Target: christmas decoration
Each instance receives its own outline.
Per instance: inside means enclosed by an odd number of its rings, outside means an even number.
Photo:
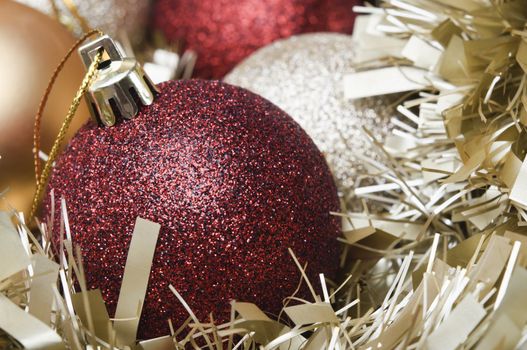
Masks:
[[[526,16],[522,5],[500,4],[494,9],[495,15],[481,25],[482,14],[494,8],[481,4],[469,9],[464,7],[460,13],[451,13],[442,6],[412,7],[413,1],[386,7],[389,13],[396,13],[398,22],[371,32],[365,29],[367,45],[398,33],[397,38],[401,43],[398,50],[391,49],[390,56],[381,66],[349,74],[345,79],[349,87],[348,95],[373,97],[386,92],[405,92],[409,95],[398,108],[402,117],[393,133],[384,143],[375,142],[383,155],[380,162],[370,163],[374,173],[387,182],[381,186],[363,186],[355,189],[355,195],[370,197],[369,205],[381,201],[393,215],[386,215],[372,225],[379,229],[392,227],[388,232],[393,233],[403,227],[405,237],[418,241],[429,238],[430,233],[440,232],[458,242],[475,235],[497,233],[503,235],[508,230],[519,234],[525,224],[527,203],[523,191],[525,181],[521,171],[527,147],[524,136],[525,130],[524,108],[521,97],[524,92],[524,44],[515,35],[522,35]],[[369,28],[385,20],[384,15],[365,16],[364,27]],[[353,219],[363,221],[371,218],[367,213],[353,213]],[[352,86],[369,81],[366,91],[353,91]],[[417,19],[419,24],[419,36],[408,29],[409,21],[414,25]],[[378,57],[387,56],[384,48]],[[393,66],[386,67],[386,61],[393,62]]]
[[[322,301],[306,301],[297,305],[284,307],[283,311],[291,320],[288,325],[270,318],[254,303],[232,302],[233,321],[223,324],[200,323],[178,290],[171,288],[179,303],[187,308],[192,323],[187,327],[174,327],[174,334],[150,340],[140,340],[137,345],[145,349],[175,349],[187,347],[197,343],[207,344],[210,349],[248,349],[260,345],[270,349],[305,349],[316,340],[321,348],[329,348],[331,344],[338,344],[344,349],[366,347],[406,348],[405,344],[424,344],[433,349],[456,349],[459,345],[490,344],[490,348],[519,348],[526,343],[520,332],[509,332],[505,325],[520,329],[525,329],[527,310],[526,294],[527,278],[526,264],[517,239],[524,240],[525,235],[509,233],[505,235],[475,236],[449,249],[441,249],[445,240],[436,234],[428,246],[417,255],[412,251],[403,254],[409,247],[390,251],[386,256],[395,263],[394,274],[364,274],[360,280],[351,276],[340,286],[323,286],[326,296]],[[18,348],[16,343],[28,347],[32,344],[45,344],[50,348],[61,348],[76,343],[85,348],[115,344],[115,333],[119,320],[112,323],[105,309],[100,290],[75,292],[71,279],[62,277],[66,271],[85,283],[79,266],[72,260],[62,259],[60,265],[38,252],[52,252],[36,240],[30,246],[34,249],[26,250],[23,243],[30,234],[19,216],[13,218],[3,213],[0,217],[0,278],[7,282],[0,285],[0,344],[6,348]],[[375,309],[360,310],[366,300],[357,298],[356,292],[378,279],[389,281],[390,287]],[[47,272],[29,279],[29,263],[32,270]],[[65,234],[63,242],[65,251],[71,247],[72,241]],[[382,232],[372,232],[377,241],[382,236]],[[391,321],[384,320],[388,312],[393,316]],[[60,307],[58,311],[51,307],[56,302]],[[67,300],[72,300],[72,308],[67,307]],[[500,340],[512,345],[500,346]],[[116,349],[125,349],[129,347],[118,345]],[[18,285],[22,283],[26,286],[22,291]],[[130,312],[138,312],[134,304]],[[63,223],[69,233],[68,222]],[[18,222],[16,229],[11,220]]]
[[[364,170],[362,158],[375,158],[376,154],[361,127],[367,127],[377,138],[385,135],[390,129],[390,118],[395,113],[388,98],[353,101],[345,97],[343,81],[345,74],[353,72],[354,49],[351,36],[332,33],[314,33],[301,35],[278,41],[256,52],[241,63],[225,77],[225,82],[244,87],[268,99],[288,113],[305,129],[325,155],[342,191],[349,192],[356,184],[359,173]]]
[[[139,42],[144,36],[144,30],[147,23],[150,10],[150,0],[75,0],[71,1],[61,0],[16,0],[54,17],[58,15],[59,19],[71,27],[78,33],[87,30],[86,26],[102,30],[110,34],[118,36],[124,32],[135,43]]]
[[[73,37],[58,23],[39,12],[20,4],[7,0],[0,2],[0,44],[4,50],[0,57],[1,92],[0,97],[0,172],[1,190],[9,189],[6,195],[7,202],[19,209],[24,211],[29,209],[31,194],[34,189],[34,182],[32,150],[32,132],[35,114],[38,108],[42,94],[46,87],[55,67],[74,42]],[[42,142],[45,147],[49,147],[61,124],[65,114],[84,73],[81,62],[77,58],[66,64],[63,75],[56,82],[56,89],[52,92],[44,117],[46,121],[42,131]],[[79,111],[79,117],[72,126],[70,136],[89,117],[84,103]]]
[[[111,314],[115,311],[133,225],[137,216],[156,222],[161,227],[139,329],[139,338],[149,338],[168,334],[168,319],[179,325],[188,317],[185,309],[180,306],[168,286],[172,284],[188,302],[200,320],[206,320],[211,311],[216,319],[226,321],[230,313],[230,299],[257,302],[268,311],[278,315],[283,299],[293,294],[301,278],[288,253],[288,248],[293,250],[302,264],[309,261],[308,274],[314,279],[321,271],[333,278],[337,266],[339,221],[329,213],[339,208],[335,186],[323,157],[308,136],[288,115],[266,100],[246,90],[218,82],[191,80],[165,83],[158,86],[161,92],[153,104],[140,110],[137,117],[106,128],[91,124],[81,128],[57,162],[49,187],[57,201],[64,197],[68,206],[73,243],[81,247],[88,288],[100,288]],[[92,87],[90,100],[101,102],[98,92],[108,98],[107,80],[96,81]],[[96,113],[104,124],[112,125],[114,120],[104,112],[112,104],[99,106]],[[129,67],[126,60],[113,62],[106,70],[112,75],[118,67]],[[59,226],[56,225],[55,245],[59,243]],[[115,91],[129,91],[126,87],[117,86]],[[47,215],[51,208],[48,194]],[[123,108],[119,114],[129,117]],[[117,103],[127,106],[122,98]],[[94,47],[83,49],[93,53]],[[112,49],[105,48],[112,58]],[[107,86],[99,92],[98,86]]]
[[[305,32],[328,31],[351,33],[354,19],[352,6],[359,1],[335,0],[273,0],[263,2],[259,0],[245,0],[233,2],[226,0],[158,0],[153,7],[154,25],[172,42],[181,42],[197,52],[198,58],[196,69],[197,76],[205,78],[220,78],[239,62],[257,49],[278,39]]]
[[[190,287],[168,286],[176,300],[190,315],[184,324],[172,324],[173,332],[157,339],[130,341],[129,323],[134,323],[145,291],[126,287],[150,270],[151,260],[142,253],[152,248],[160,226],[137,217],[132,236],[127,256],[119,304],[128,311],[111,321],[99,290],[87,291],[81,259],[76,259],[73,242],[78,232],[70,227],[66,200],[55,207],[55,218],[61,225],[41,225],[42,235],[35,239],[20,213],[0,215],[0,347],[109,348],[175,349],[205,347],[209,349],[395,349],[523,349],[527,343],[527,281],[525,196],[521,196],[524,185],[525,131],[525,45],[527,14],[524,2],[439,2],[406,0],[385,2],[382,10],[369,7],[357,10],[373,14],[360,19],[358,48],[369,48],[357,56],[368,57],[358,71],[344,75],[344,95],[362,98],[391,92],[408,92],[397,107],[401,119],[394,119],[394,127],[383,143],[365,128],[379,154],[377,159],[362,158],[377,185],[358,185],[353,191],[367,204],[363,212],[344,210],[334,214],[342,217],[344,250],[340,258],[342,284],[319,277],[322,295],[301,300],[298,305],[284,304],[280,318],[270,318],[255,304],[236,301],[231,304],[231,320],[220,325],[212,316],[200,323],[189,303],[199,303],[198,297],[188,301],[184,294]],[[49,249],[50,238],[55,231],[63,237]],[[291,257],[301,272],[305,267],[291,250]],[[371,213],[368,208],[379,203],[386,211]],[[86,210],[96,211],[106,198]],[[102,174],[103,184],[109,175]]]

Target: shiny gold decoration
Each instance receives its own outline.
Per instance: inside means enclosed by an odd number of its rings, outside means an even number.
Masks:
[[[8,190],[5,196],[9,204],[20,210],[27,211],[31,204],[31,195],[35,186],[32,157],[32,132],[34,119],[41,98],[56,66],[75,41],[71,34],[59,23],[33,9],[9,0],[0,0],[0,75],[1,79],[0,98],[0,191]],[[42,128],[42,150],[49,150],[84,74],[84,69],[78,57],[74,57],[64,68],[63,74],[57,81],[54,89],[49,98],[46,110],[43,116],[44,124]],[[87,119],[89,114],[83,102],[66,138],[70,137]]]
[[[171,325],[172,334],[148,340],[136,339],[135,331],[142,304],[137,305],[133,300],[142,300],[147,281],[138,275],[138,271],[151,271],[151,258],[160,225],[137,217],[123,276],[135,276],[123,284],[117,305],[119,315],[111,320],[99,289],[87,290],[80,248],[74,251],[70,235],[65,235],[57,250],[71,256],[76,253],[77,259],[56,259],[51,249],[46,249],[36,240],[31,240],[31,250],[27,252],[24,242],[30,233],[20,219],[0,213],[0,278],[4,281],[0,286],[0,343],[13,350],[15,341],[24,348],[61,349],[113,349],[176,350],[190,348],[197,349],[196,344],[207,344],[206,349],[215,350],[287,349],[298,350],[341,349],[420,349],[439,350],[472,349],[474,344],[483,344],[476,349],[521,349],[526,341],[521,332],[527,323],[527,274],[524,251],[516,240],[527,242],[520,235],[477,235],[452,248],[447,248],[445,238],[436,233],[424,249],[405,246],[380,250],[393,239],[383,231],[356,232],[355,239],[351,235],[344,240],[350,249],[362,250],[364,263],[385,253],[394,273],[378,273],[373,269],[361,277],[356,275],[363,269],[360,261],[346,273],[350,275],[341,285],[330,283],[321,275],[321,294],[308,299],[285,300],[280,319],[267,314],[255,304],[232,300],[232,319],[226,324],[215,324],[213,315],[197,317],[180,292],[172,285],[167,286],[174,295],[174,301],[183,305],[189,315],[187,322]],[[311,284],[319,281],[308,281],[305,268],[290,249],[291,263],[299,268],[299,277],[315,293]],[[385,280],[389,287],[381,296],[371,293],[370,285],[380,279]],[[51,305],[60,305],[58,312]],[[225,278],[246,278],[229,276]]]
[[[386,232],[393,233],[397,223],[405,227],[405,237],[420,241],[438,232],[458,242],[477,234],[509,231],[519,233],[527,224],[527,29],[527,5],[524,1],[490,2],[463,1],[456,3],[457,11],[451,11],[449,5],[416,0],[406,0],[400,3],[385,2],[386,13],[372,15],[364,27],[385,21],[389,15],[396,19],[381,27],[378,36],[364,37],[365,45],[375,46],[375,39],[383,43],[386,37],[400,39],[402,49],[397,53],[391,52],[385,62],[398,62],[390,66],[366,70],[350,75],[348,81],[369,81],[366,97],[381,96],[390,86],[395,92],[408,91],[408,96],[398,108],[401,118],[395,130],[384,143],[376,141],[376,147],[383,156],[382,161],[371,165],[372,172],[387,181],[383,186],[355,188],[355,193],[370,203],[382,202],[390,214],[384,214],[374,226],[380,230],[383,224]],[[356,219],[369,220],[371,216],[353,213]],[[380,73],[384,73],[384,79],[371,79]]]
[[[322,293],[306,301],[285,299],[282,317],[272,318],[254,304],[232,301],[232,321],[222,325],[213,325],[214,317],[199,320],[174,286],[168,286],[190,315],[188,323],[172,326],[173,334],[148,341],[138,341],[137,346],[146,350],[179,349],[205,343],[211,349],[328,349],[415,349],[444,350],[467,349],[522,349],[526,347],[527,307],[527,135],[527,6],[524,1],[448,1],[399,0],[386,2],[384,11],[373,11],[371,27],[386,32],[364,37],[369,42],[390,38],[401,40],[401,51],[381,44],[382,50],[391,49],[389,58],[379,56],[385,78],[362,87],[370,92],[392,90],[410,93],[398,107],[401,117],[384,144],[365,129],[381,156],[379,160],[363,159],[372,176],[384,180],[376,186],[358,186],[354,192],[367,203],[380,203],[388,210],[374,213],[346,211],[334,214],[342,217],[345,249],[342,259],[343,283],[333,283],[320,276]],[[36,334],[58,348],[64,343],[95,347],[115,344],[115,327],[104,309],[100,291],[86,291],[81,261],[62,259],[60,269],[77,276],[73,279],[44,275],[46,286],[57,281],[53,302],[33,297],[35,278],[21,277],[32,260],[49,269],[51,255],[38,259],[34,253],[51,254],[35,240],[28,252],[25,246],[28,232],[19,216],[17,229],[12,224],[12,217],[0,214],[0,279],[8,282],[0,285],[0,300],[0,326],[8,336],[22,344],[29,344]],[[23,312],[28,300],[50,310],[41,317],[47,327],[36,327],[29,312]],[[298,267],[304,283],[308,283],[303,266],[290,250],[292,260]],[[65,234],[63,250],[72,255],[70,237]],[[72,295],[72,280],[81,281],[81,291]],[[380,70],[368,68],[363,74],[379,74]],[[8,317],[2,318],[2,310],[12,310]],[[73,309],[65,306],[68,299],[73,299]],[[60,312],[51,311],[51,305],[57,305]],[[12,240],[18,232],[20,240]]]

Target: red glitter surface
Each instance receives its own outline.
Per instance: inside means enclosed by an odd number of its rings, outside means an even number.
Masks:
[[[286,249],[291,247],[302,263],[309,262],[308,273],[314,282],[321,271],[333,278],[338,264],[339,247],[336,239],[340,229],[339,220],[328,212],[340,210],[335,185],[323,157],[310,138],[287,114],[268,101],[246,90],[218,82],[191,80],[160,84],[161,93],[153,105],[144,108],[136,118],[107,129],[90,123],[81,129],[58,160],[49,185],[44,214],[49,215],[50,201],[49,190],[54,189],[58,207],[60,197],[66,198],[74,244],[81,246],[88,287],[100,289],[112,315],[114,314],[135,219],[139,216],[162,224],[140,323],[139,338],[145,339],[168,334],[168,317],[178,326],[189,316],[168,288],[170,283],[180,292],[199,318],[206,321],[211,311],[219,322],[228,320],[231,300],[254,302],[270,313],[277,314],[282,306],[282,299],[292,294],[300,280],[300,274]],[[313,299],[303,291],[300,296]]]
[[[359,4],[361,0],[190,0],[158,0],[154,7],[154,27],[164,33],[169,41],[186,43],[185,47],[195,50],[199,54],[195,71],[197,77],[210,78],[221,78],[239,62],[257,49],[278,39],[306,32],[322,32],[326,31],[348,33],[352,33],[354,20],[353,6]]]

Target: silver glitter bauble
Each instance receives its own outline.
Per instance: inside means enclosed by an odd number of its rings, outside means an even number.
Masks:
[[[122,32],[126,33],[132,42],[137,43],[143,38],[145,28],[148,22],[151,0],[72,0],[79,15],[86,20],[88,25],[92,28],[100,29],[113,36],[118,37]],[[49,15],[54,16],[52,1],[54,1],[59,11],[60,20],[70,26],[78,34],[81,32],[79,24],[66,6],[64,0],[15,0]]]
[[[344,98],[343,76],[354,71],[352,66],[354,53],[351,36],[333,33],[315,33],[300,35],[277,41],[257,51],[232,70],[225,78],[225,82],[246,88],[266,98],[287,112],[304,128],[324,154],[334,174],[341,192],[348,194],[356,183],[357,176],[365,170],[360,155],[375,159],[377,154],[367,136],[362,130],[363,126],[378,138],[382,138],[391,129],[390,118],[394,113],[393,107],[389,107],[386,98],[366,99],[352,101]]]

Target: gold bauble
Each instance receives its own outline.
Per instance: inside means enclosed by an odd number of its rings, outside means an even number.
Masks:
[[[45,15],[33,9],[9,0],[0,0],[0,157],[0,191],[8,190],[5,196],[8,204],[19,210],[28,211],[35,185],[32,154],[34,118],[43,94],[56,67],[75,42],[74,38],[62,25]],[[55,84],[42,117],[42,150],[49,151],[85,73],[80,59],[75,54],[66,65]],[[82,103],[70,128],[69,137],[86,121],[88,114],[86,106]]]

